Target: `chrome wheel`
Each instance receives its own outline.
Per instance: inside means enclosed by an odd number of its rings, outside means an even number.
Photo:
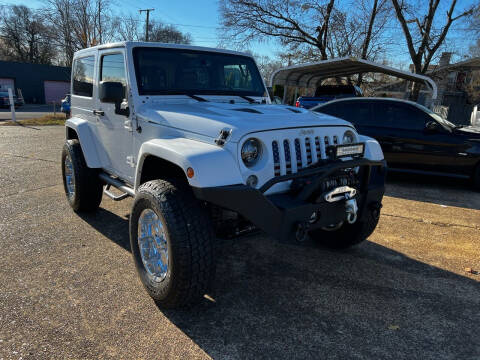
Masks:
[[[144,209],[140,215],[138,223],[138,244],[142,261],[145,268],[148,274],[154,281],[159,282],[163,281],[167,275],[168,271],[168,244],[164,224],[157,214],[152,209]]]
[[[67,154],[64,161],[65,179],[66,188],[67,192],[67,195],[69,198],[73,198],[75,194],[75,180],[73,166],[70,154]]]

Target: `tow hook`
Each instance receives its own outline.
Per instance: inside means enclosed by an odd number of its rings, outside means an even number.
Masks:
[[[350,199],[345,202],[347,218],[346,219],[349,224],[354,224],[357,219],[358,206],[357,205],[356,199]]]
[[[304,242],[308,239],[308,235],[309,223],[307,222],[300,222],[297,224],[297,228],[295,234],[295,239],[299,242]]]

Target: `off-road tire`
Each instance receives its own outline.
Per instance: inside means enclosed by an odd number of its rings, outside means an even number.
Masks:
[[[473,185],[476,190],[480,191],[480,162],[476,167],[474,171],[472,179]]]
[[[61,160],[62,168],[62,175],[65,193],[68,201],[70,205],[75,212],[89,212],[97,210],[102,200],[103,189],[103,185],[98,176],[98,170],[96,169],[89,168],[86,164],[80,144],[77,140],[67,140],[63,148]],[[75,192],[73,196],[69,198],[67,187],[65,173],[65,158],[69,154],[72,162],[75,182]]]
[[[147,182],[140,186],[136,194],[130,217],[130,240],[132,253],[136,268],[143,284],[149,294],[161,308],[176,308],[189,306],[200,301],[211,286],[215,273],[214,233],[207,209],[195,198],[191,189],[183,179],[170,179],[168,180],[155,180]],[[138,226],[139,218],[143,210],[148,208],[153,210],[163,222],[167,239],[168,257],[168,271],[163,281],[155,282],[149,276],[141,258],[138,241]]]
[[[380,214],[380,210],[367,210],[368,212],[364,220],[362,221],[358,221],[353,224],[344,223],[341,228],[335,231],[316,230],[310,232],[310,237],[318,243],[329,248],[336,249],[345,249],[359,244],[368,238],[374,231],[378,223]]]

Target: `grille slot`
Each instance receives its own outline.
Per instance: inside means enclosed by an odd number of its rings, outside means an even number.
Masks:
[[[300,144],[300,140],[297,137],[294,142],[295,146],[295,150],[297,166],[297,170],[301,169],[302,167],[302,157]]]
[[[286,172],[286,174],[291,174],[292,172],[291,156],[290,151],[290,147],[289,140],[285,139],[283,142],[285,158]]]
[[[275,176],[279,176],[280,174],[280,158],[278,145],[277,141],[273,141],[272,144],[272,148],[274,163],[274,172]]]
[[[305,146],[306,150],[307,164],[308,165],[312,164],[313,161],[312,160],[311,141],[309,137],[305,138]]]

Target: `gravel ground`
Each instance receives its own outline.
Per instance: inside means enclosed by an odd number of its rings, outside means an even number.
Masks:
[[[465,268],[480,270],[480,194],[459,181],[411,176],[390,177],[379,226],[369,240],[356,248],[336,253],[311,244],[301,246],[280,244],[262,234],[221,242],[216,284],[209,299],[190,310],[166,311],[159,310],[145,292],[136,274],[129,249],[128,216],[131,200],[116,203],[104,198],[101,209],[93,215],[77,216],[68,208],[61,183],[59,159],[64,135],[63,127],[0,127],[0,228],[2,251],[0,255],[0,359],[132,358],[137,359],[186,358],[243,359],[281,358],[298,359],[480,359],[480,275],[466,273]]]

